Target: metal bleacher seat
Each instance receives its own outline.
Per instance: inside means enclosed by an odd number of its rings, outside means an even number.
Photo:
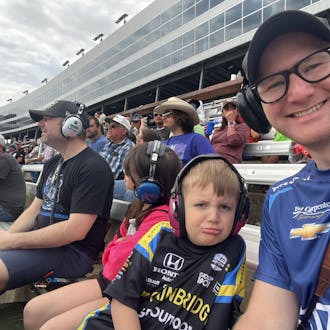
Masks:
[[[269,155],[279,155],[288,156],[289,154],[289,149],[291,142],[292,141],[281,141],[275,142],[271,140],[264,140],[266,141],[261,141],[253,143],[248,143],[245,145],[244,152],[244,156],[254,156],[259,157]]]
[[[241,164],[233,164],[244,178],[248,184],[258,184],[271,185],[287,177],[291,176],[295,174],[303,168],[305,164],[289,164],[284,163],[278,164],[279,163],[274,164],[250,163],[245,163]]]

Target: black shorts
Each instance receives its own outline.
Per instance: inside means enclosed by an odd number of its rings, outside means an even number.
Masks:
[[[87,273],[92,271],[94,260],[74,246],[70,245],[57,248],[43,249],[7,250],[0,251],[0,258],[7,268],[9,275],[9,280],[6,287],[6,290],[17,288],[34,282],[39,280],[47,273],[52,272],[55,277],[77,278],[83,276]]]

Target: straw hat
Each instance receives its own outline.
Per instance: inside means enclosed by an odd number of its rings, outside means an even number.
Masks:
[[[162,114],[168,111],[169,110],[175,110],[184,112],[189,115],[193,121],[194,125],[200,124],[199,123],[199,118],[197,113],[193,106],[187,102],[179,98],[175,97],[170,97],[168,100],[160,104],[158,111]]]

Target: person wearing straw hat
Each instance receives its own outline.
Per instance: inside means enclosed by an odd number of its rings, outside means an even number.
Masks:
[[[194,126],[199,124],[199,117],[193,106],[187,102],[177,97],[172,97],[160,104],[158,111],[162,114],[164,121],[164,126],[170,130],[172,135],[169,139],[165,140],[164,143],[172,148],[178,155],[183,165],[184,165],[196,156],[203,154],[215,153],[215,152],[210,142],[203,135],[194,132]]]

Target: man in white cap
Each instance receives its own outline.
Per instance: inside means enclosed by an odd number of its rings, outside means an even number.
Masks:
[[[7,153],[5,147],[5,138],[0,134],[0,228],[7,230],[12,221],[16,219],[20,215],[24,209],[26,196],[25,183],[23,175],[20,167],[16,161],[14,157]]]
[[[330,330],[330,307],[329,266],[321,267],[325,254],[330,258],[329,240],[330,236],[330,71],[330,31],[328,22],[302,11],[283,11],[264,22],[255,33],[243,62],[243,66],[248,83],[237,96],[238,106],[245,121],[251,128],[260,133],[266,133],[272,126],[286,136],[303,145],[311,155],[313,159],[299,172],[292,177],[285,179],[271,187],[267,192],[261,226],[261,236],[258,268],[255,275],[256,280],[246,313],[240,319],[234,330],[254,330],[297,329],[299,319],[299,329]],[[324,283],[321,291],[317,284],[320,279]]]
[[[84,105],[75,102],[65,101],[58,101],[44,110],[29,110],[30,116],[38,125],[41,130],[41,142],[55,148],[59,153],[47,162],[44,166],[33,202],[14,222],[7,232],[0,230],[0,292],[22,286],[38,280],[46,274],[51,272],[55,277],[79,277],[91,271],[95,260],[99,253],[104,247],[104,237],[106,232],[108,216],[111,208],[113,185],[113,177],[106,162],[85,144],[85,129],[89,126]]]
[[[105,118],[108,125],[107,137],[109,141],[104,147],[100,154],[108,163],[113,174],[115,180],[122,179],[124,178],[123,171],[124,160],[129,150],[133,148],[135,144],[127,137],[131,127],[130,123],[128,119],[121,115],[116,115],[111,118]]]

